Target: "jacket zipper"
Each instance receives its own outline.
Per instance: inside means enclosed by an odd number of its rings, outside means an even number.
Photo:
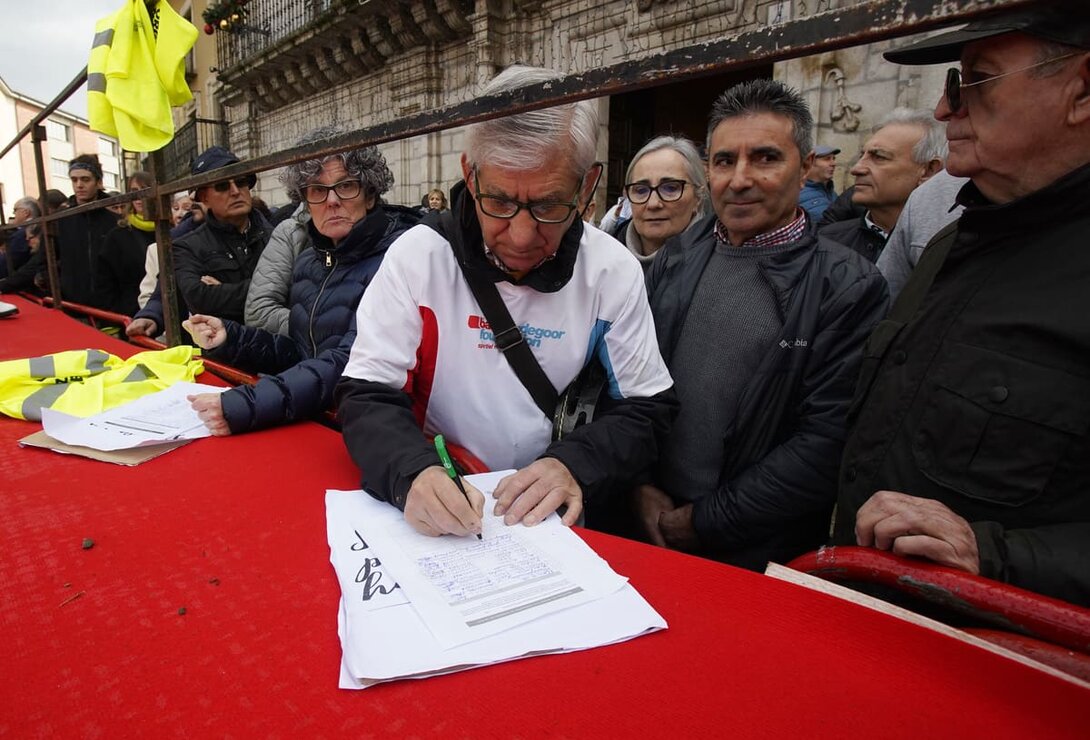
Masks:
[[[331,252],[325,252],[325,267],[331,268],[324,279],[317,295],[312,305],[309,320],[309,336],[312,348],[312,357],[316,357],[318,353],[313,331],[314,327],[314,320],[317,307],[327,285],[336,267],[336,261]]]

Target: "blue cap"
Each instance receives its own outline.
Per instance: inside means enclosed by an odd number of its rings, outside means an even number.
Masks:
[[[841,149],[825,145],[820,145],[815,147],[815,157],[824,157],[839,154]]]

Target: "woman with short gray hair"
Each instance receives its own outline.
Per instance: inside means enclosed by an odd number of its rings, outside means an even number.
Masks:
[[[632,217],[617,224],[610,233],[629,248],[646,270],[657,252],[669,238],[681,233],[707,212],[708,190],[704,165],[695,145],[688,139],[670,136],[660,136],[649,141],[633,157],[626,173],[624,191],[631,205]]]
[[[214,435],[236,434],[309,417],[332,407],[334,388],[342,372],[356,333],[356,306],[379,268],[389,245],[420,218],[414,209],[384,204],[381,198],[394,181],[382,155],[373,145],[290,165],[280,177],[290,194],[302,201],[296,213],[277,227],[262,256],[251,282],[251,299],[261,280],[269,280],[269,251],[282,256],[274,271],[290,267],[291,283],[278,289],[287,298],[286,335],[209,316],[195,315],[183,324],[198,345],[214,358],[253,373],[265,375],[256,385],[238,387],[221,394],[200,394],[189,398],[195,411]],[[303,144],[327,138],[335,132],[324,128],[305,138]]]

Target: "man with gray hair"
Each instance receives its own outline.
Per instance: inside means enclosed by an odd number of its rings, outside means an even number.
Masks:
[[[863,216],[829,224],[821,229],[821,234],[860,253],[874,263],[884,248],[906,202],[915,188],[943,169],[946,156],[945,126],[928,111],[897,108],[885,116],[873,129],[858,159],[850,171],[855,178],[852,203],[868,209]]]
[[[971,179],[957,194],[962,216],[932,238],[887,319],[870,339],[853,409],[855,417],[842,462],[834,542],[872,547],[929,560],[1090,607],[1090,312],[1086,311],[1090,269],[1090,197],[1090,18],[1085,1],[1047,2],[997,14],[884,55],[897,64],[961,63],[950,69],[934,115],[947,123],[950,173]]]
[[[8,225],[15,228],[10,231],[4,230],[5,243],[0,244],[0,280],[17,271],[30,257],[30,248],[27,240],[25,222],[30,219],[41,215],[40,206],[35,198],[27,196],[17,200],[13,207],[13,216]]]
[[[713,106],[707,141],[709,189],[714,212],[662,247],[648,275],[648,289],[660,347],[675,382],[682,409],[651,481],[633,492],[636,521],[650,542],[719,559],[746,568],[763,569],[769,560],[784,562],[824,542],[836,493],[837,460],[843,445],[846,415],[867,334],[886,313],[886,283],[873,265],[843,246],[815,236],[797,198],[813,158],[811,113],[797,92],[776,81],[758,79],[729,88]]]
[[[676,407],[671,380],[658,351],[640,265],[624,246],[579,218],[592,196],[602,166],[595,162],[598,128],[596,103],[584,100],[471,125],[461,163],[464,179],[451,192],[451,209],[408,231],[391,248],[357,311],[358,334],[336,395],[346,445],[363,472],[363,487],[401,509],[411,526],[429,535],[480,533],[484,497],[469,485],[465,497],[447,475],[428,436],[439,434],[470,451],[493,470],[518,469],[498,484],[496,510],[510,524],[534,525],[564,505],[563,523],[575,524],[585,504],[657,459],[659,437],[665,433]],[[596,357],[606,371],[610,402],[592,421],[551,442],[555,397]],[[483,91],[487,96],[557,79],[550,70],[516,66],[504,71]],[[529,366],[546,385],[523,382]]]

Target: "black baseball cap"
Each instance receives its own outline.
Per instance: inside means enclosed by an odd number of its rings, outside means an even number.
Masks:
[[[1066,0],[1053,3],[1041,3],[1031,8],[1003,13],[970,23],[965,26],[883,54],[887,61],[907,65],[925,65],[958,61],[963,47],[969,43],[1012,32],[1020,32],[1050,41],[1090,50],[1090,3],[1085,0]]]
[[[198,175],[216,169],[222,168],[240,161],[233,153],[221,146],[212,146],[205,150],[194,159],[191,166],[191,175]]]

